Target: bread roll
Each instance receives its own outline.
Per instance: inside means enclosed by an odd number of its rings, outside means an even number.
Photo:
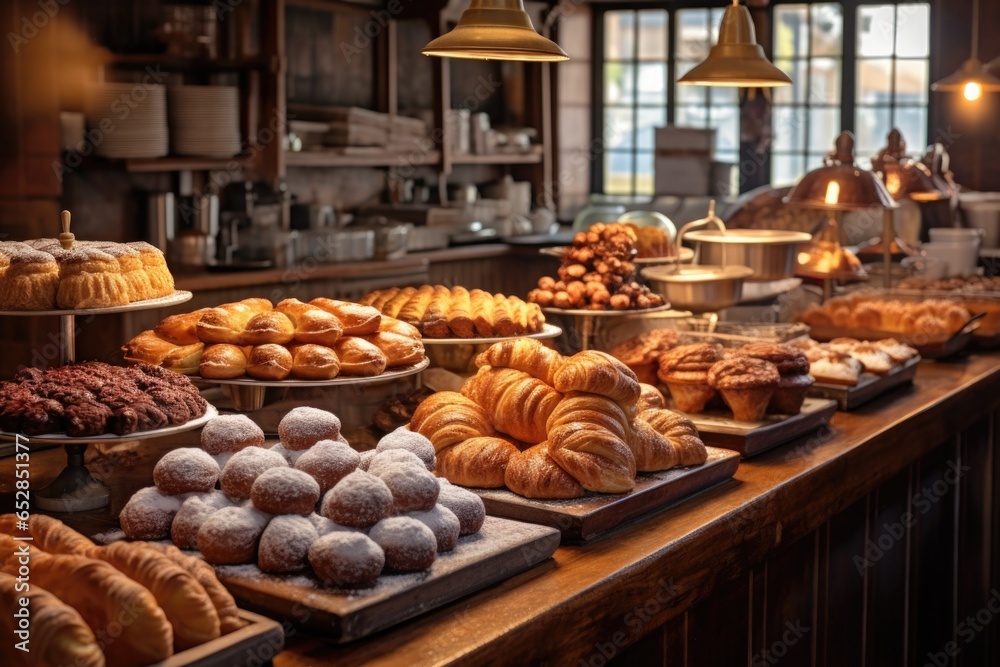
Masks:
[[[432,299],[424,315],[421,328],[422,336],[429,338],[448,338],[452,335],[448,324],[448,317],[451,306],[451,291],[446,287],[440,285],[435,287]]]
[[[340,360],[332,348],[314,344],[293,345],[290,349],[292,356],[291,374],[300,380],[328,380],[337,377],[340,371]]]
[[[402,309],[416,293],[416,288],[409,286],[401,290],[384,304],[380,309],[381,313],[390,317],[397,318]]]
[[[381,313],[375,308],[352,303],[324,298],[316,298],[309,303],[337,317],[341,323],[344,335],[359,336],[370,334],[377,332],[381,318]]]
[[[387,360],[387,367],[392,368],[412,365],[417,363],[423,359],[425,352],[423,344],[420,338],[416,338],[389,331],[381,331],[375,334],[363,337],[365,340],[381,350]]]
[[[215,344],[207,347],[202,354],[198,372],[201,377],[208,379],[231,379],[243,376],[246,372],[248,363],[247,354],[251,348],[227,344]]]
[[[162,366],[175,372],[186,374],[193,374],[197,373],[204,347],[204,343],[198,342],[193,344],[181,346],[171,343],[161,338],[152,330],[147,330],[138,335],[122,348],[124,358],[127,363],[144,363],[156,366]]]
[[[271,311],[272,307],[270,302],[266,299],[247,299],[243,301],[226,304],[206,310],[198,321],[196,327],[198,338],[204,343],[226,343],[238,345],[243,345],[243,331],[248,323],[255,315]]]
[[[493,325],[496,336],[507,337],[515,335],[516,331],[516,326],[511,314],[511,304],[503,294],[495,294],[493,298]]]
[[[397,315],[393,315],[383,310],[383,315],[389,315],[392,317],[397,317],[401,320],[413,326],[419,326],[430,304],[434,294],[434,287],[429,285],[424,285],[415,292],[403,307],[399,310]]]
[[[455,336],[461,338],[471,338],[476,335],[471,312],[472,308],[469,291],[465,287],[457,286],[451,289],[451,305],[448,314],[448,327]]]
[[[257,314],[248,321],[242,335],[243,345],[279,344],[284,345],[294,340],[295,327],[289,317],[282,312],[273,311]]]
[[[394,318],[383,316],[379,328],[379,332],[390,332],[416,339],[420,339],[421,335],[419,330],[416,326]]]
[[[476,333],[480,337],[486,338],[494,336],[493,313],[493,296],[485,291],[478,289],[472,289],[470,293],[471,312]]]
[[[360,376],[371,376],[380,375],[385,369],[388,361],[386,355],[377,347],[365,339],[352,336],[345,336],[339,340],[333,349],[336,353],[340,361],[340,371],[343,375]]]
[[[358,301],[361,305],[373,307],[381,312],[382,309],[386,303],[402,290],[398,287],[395,287],[386,289],[373,291]]]
[[[287,379],[291,372],[293,363],[292,355],[287,348],[277,344],[266,344],[253,347],[248,357],[246,373],[253,378],[271,381],[278,381]]]
[[[302,302],[297,299],[285,299],[277,304],[275,309],[289,317],[295,326],[294,338],[295,342],[332,346],[343,334],[343,328],[339,319],[334,315],[314,306]]]
[[[188,345],[200,342],[197,333],[197,323],[209,308],[204,308],[192,312],[169,316],[156,325],[154,331],[158,337],[176,345]]]

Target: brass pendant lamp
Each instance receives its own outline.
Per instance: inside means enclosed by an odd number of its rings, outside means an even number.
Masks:
[[[712,47],[707,59],[678,79],[679,84],[728,87],[742,87],[749,88],[787,86],[792,83],[790,78],[768,60],[762,47],[757,43],[755,30],[749,10],[744,6],[739,5],[739,0],[733,0],[733,4],[726,8],[721,24],[717,44]]]
[[[423,55],[443,57],[471,59],[548,62],[566,61],[570,57],[555,43],[536,32],[521,0],[472,0],[468,9],[463,12],[455,28],[427,44],[422,50]]]
[[[984,92],[1000,92],[1000,79],[989,72],[989,68],[982,63],[978,58],[979,8],[979,0],[973,0],[972,34],[971,55],[969,59],[965,61],[958,71],[935,82],[931,86],[931,90],[935,92],[961,92],[967,101],[977,101]]]

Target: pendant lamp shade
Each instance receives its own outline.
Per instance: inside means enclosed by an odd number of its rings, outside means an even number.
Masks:
[[[472,0],[470,7],[464,11],[454,29],[428,43],[422,50],[423,55],[454,58],[522,61],[551,62],[568,60],[569,56],[556,44],[536,32],[521,0]]]
[[[797,183],[785,200],[787,204],[823,210],[840,211],[854,211],[880,207],[886,209],[894,209],[898,206],[882,181],[875,173],[861,169],[854,163],[854,136],[849,132],[842,132],[837,140],[835,150],[826,158],[824,166],[809,172]]]
[[[736,1],[726,8],[720,27],[718,41],[710,50],[708,58],[677,80],[678,84],[753,88],[791,85],[791,79],[768,60],[762,47],[757,43],[755,30],[749,10]]]
[[[989,72],[989,67],[983,65],[978,58],[979,20],[979,0],[973,0],[971,47],[971,57],[966,60],[958,71],[935,82],[931,86],[931,90],[937,92],[960,92],[970,101],[976,101],[983,92],[1000,92],[1000,79]]]

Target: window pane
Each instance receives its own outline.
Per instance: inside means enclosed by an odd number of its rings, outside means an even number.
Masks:
[[[774,107],[772,117],[774,141],[774,150],[780,152],[793,152],[805,150],[805,124],[806,112],[804,108],[798,107]]]
[[[835,140],[842,130],[840,118],[840,109],[811,109],[809,113],[809,150],[813,152],[820,152],[824,154],[833,148]]]
[[[839,59],[825,58],[816,58],[811,60],[808,97],[809,104],[839,104],[841,97],[841,63]]]
[[[705,104],[708,96],[708,87],[688,85],[677,85],[675,88],[676,100],[678,104]],[[699,63],[692,61],[678,61],[675,68],[678,79],[695,67]]]
[[[808,6],[804,4],[791,4],[789,5],[779,5],[774,8],[774,53],[776,58],[787,58],[797,55],[806,55],[808,47]]]
[[[896,105],[905,104],[926,105],[928,101],[929,80],[928,69],[928,60],[922,59],[918,60],[896,60],[896,69],[895,85],[896,93]]]
[[[808,66],[808,60],[776,60],[774,64],[792,79],[792,85],[773,88],[773,100],[775,104],[781,104],[804,103],[808,86],[807,76]]]
[[[897,11],[896,54],[900,57],[929,57],[929,35],[930,9],[928,3],[899,4]]]
[[[641,150],[653,151],[654,147],[654,128],[666,125],[666,107],[659,107],[657,108],[640,108],[637,117],[637,147]]]
[[[711,34],[713,29],[710,20],[710,12],[705,9],[689,9],[676,11],[677,31],[677,41],[675,57],[684,60],[702,61],[708,54],[709,49],[714,39]]]
[[[604,159],[604,191],[609,194],[632,194],[632,153],[612,152],[605,152]]]
[[[737,153],[739,149],[740,127],[740,111],[738,106],[712,106],[711,111],[710,126],[716,128],[716,157],[723,153]]]
[[[605,12],[604,19],[605,60],[629,60],[634,58],[634,30],[635,12],[617,10]]]
[[[654,188],[654,158],[652,152],[641,152],[636,155],[636,177],[635,194],[653,194]]]
[[[856,109],[855,131],[857,142],[857,155],[869,156],[885,145],[887,133],[891,130],[890,123],[890,110],[886,108],[866,108],[860,107]]]
[[[604,134],[606,147],[610,149],[630,149],[634,144],[633,112],[631,108],[620,108],[606,107],[605,112],[605,130]]]
[[[843,21],[841,5],[833,3],[824,3],[811,6],[812,33],[811,54],[815,56],[840,56],[842,52],[843,30]]]
[[[604,96],[605,104],[633,104],[635,100],[634,95],[634,65],[618,62],[606,62],[604,68],[605,75]]]
[[[895,113],[894,124],[900,131],[906,143],[910,154],[919,154],[927,143],[927,107],[916,107],[914,108],[896,108]]]
[[[675,111],[675,124],[679,126],[688,127],[697,127],[702,128],[707,127],[708,121],[708,108],[704,106],[685,106],[681,107],[677,107]]]
[[[638,59],[643,60],[659,60],[666,61],[667,57],[668,33],[668,15],[665,10],[644,10],[638,12],[639,30]]]
[[[877,5],[875,6],[863,6],[858,9],[858,55],[863,57],[882,56],[891,56],[893,51],[894,27],[894,7],[890,5]]]
[[[891,101],[892,71],[892,61],[888,59],[880,59],[876,60],[859,60],[857,66],[857,103],[862,104],[887,104]]]
[[[667,100],[667,68],[665,63],[640,63],[638,73],[639,77],[638,84],[638,101],[643,104],[666,104]]]
[[[772,170],[773,176],[772,181],[775,186],[781,186],[793,184],[802,176],[805,171],[805,161],[803,157],[798,155],[788,155],[776,154],[772,156]]]
[[[708,87],[709,91],[709,98],[712,105],[726,104],[727,105],[739,105],[738,89],[733,87],[714,87]]]

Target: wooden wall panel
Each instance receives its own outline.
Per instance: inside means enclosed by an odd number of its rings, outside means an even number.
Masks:
[[[908,548],[910,531],[908,517],[910,510],[910,470],[903,470],[873,494],[872,511],[864,553],[867,595],[866,622],[866,644],[867,664],[876,665],[904,664],[906,655],[900,648],[907,646],[907,583],[909,560]]]
[[[835,517],[820,529],[820,542],[818,568],[819,582],[817,600],[817,666],[836,667],[840,665],[858,665],[863,664],[865,628],[865,589],[867,569],[864,565],[864,554],[868,536],[868,498],[863,498]]]
[[[723,586],[702,604],[697,606],[687,614],[687,664],[698,665],[703,664],[726,665],[739,664],[745,657],[749,641],[750,618],[750,577],[745,576]],[[720,626],[728,629],[723,635],[719,633]]]

